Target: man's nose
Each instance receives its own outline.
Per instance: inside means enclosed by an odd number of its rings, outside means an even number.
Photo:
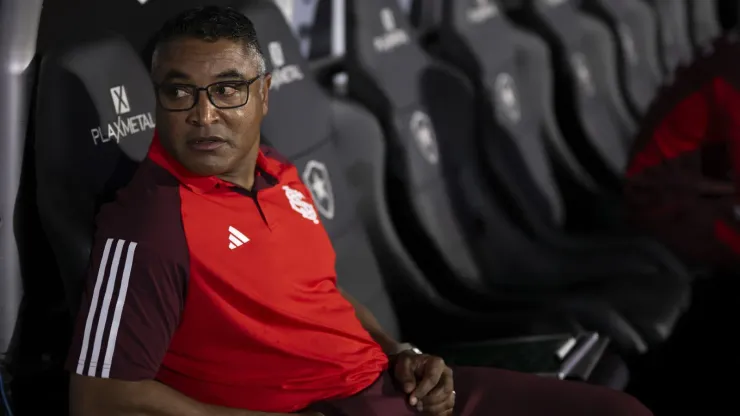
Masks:
[[[212,124],[218,120],[218,110],[211,102],[206,91],[201,91],[197,92],[200,94],[198,98],[197,103],[194,109],[193,120],[200,125],[205,125]]]

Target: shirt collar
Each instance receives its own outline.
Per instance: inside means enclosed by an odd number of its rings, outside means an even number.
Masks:
[[[165,150],[159,138],[156,129],[148,153],[148,158],[171,173],[174,176],[185,186],[197,193],[209,193],[218,190],[227,190],[237,186],[232,183],[223,180],[215,176],[199,176],[189,171]],[[254,190],[259,190],[276,184],[282,170],[281,163],[266,156],[260,147],[258,154],[256,163],[257,171],[255,175]]]

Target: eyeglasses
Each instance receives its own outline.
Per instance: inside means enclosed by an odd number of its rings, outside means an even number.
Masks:
[[[199,100],[201,91],[205,91],[209,100],[216,108],[223,109],[231,109],[240,107],[247,104],[249,98],[251,85],[264,75],[259,75],[251,79],[243,81],[222,81],[213,83],[203,87],[199,87],[194,85],[174,83],[154,84],[158,104],[167,111],[186,111],[190,110],[196,106]]]

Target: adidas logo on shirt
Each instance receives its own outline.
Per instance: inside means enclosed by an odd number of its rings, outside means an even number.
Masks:
[[[238,230],[231,226],[229,228],[229,234],[230,232],[229,238],[230,242],[229,247],[232,251],[233,250],[241,246],[249,241],[249,238],[242,233]]]

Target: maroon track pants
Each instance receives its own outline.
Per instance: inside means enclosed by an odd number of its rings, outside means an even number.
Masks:
[[[467,416],[649,416],[653,414],[635,399],[623,393],[609,389],[577,382],[570,382],[490,368],[457,367],[453,369],[455,382],[456,400],[454,415]],[[408,405],[407,396],[396,390],[390,375],[386,372],[371,386],[357,395],[347,398],[318,404],[311,407],[327,416],[405,416],[417,415],[416,411]]]

